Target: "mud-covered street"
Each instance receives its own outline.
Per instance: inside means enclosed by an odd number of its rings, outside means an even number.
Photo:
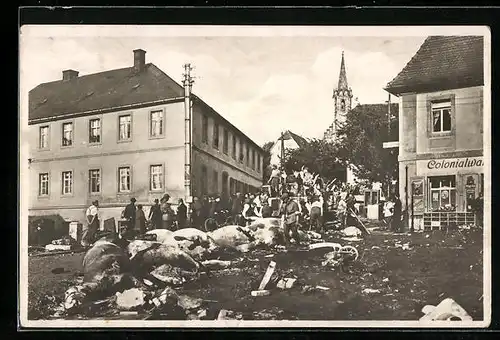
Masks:
[[[347,241],[331,234],[324,235],[324,240],[353,245],[359,250],[359,259],[343,268],[332,268],[322,265],[323,257],[312,251],[294,251],[284,252],[274,249],[256,250],[232,259],[234,265],[227,269],[212,272],[212,277],[203,276],[176,289],[177,293],[205,300],[205,313],[202,319],[216,320],[221,309],[232,311],[239,318],[246,320],[272,319],[281,320],[417,320],[423,316],[422,309],[426,304],[436,305],[446,298],[452,298],[464,308],[474,320],[481,320],[483,316],[483,293],[482,232],[478,230],[407,234],[392,234],[376,231],[360,241]],[[29,258],[29,319],[44,319],[52,317],[54,307],[63,300],[65,290],[76,283],[81,272],[84,253]],[[276,262],[275,278],[289,277],[298,279],[291,289],[270,288],[271,292],[268,296],[250,296],[258,286],[271,260]],[[132,318],[143,319],[177,319],[182,316],[167,313],[155,315],[139,313]],[[86,318],[103,318],[97,311],[93,317],[87,314]],[[105,314],[111,319],[113,314]]]

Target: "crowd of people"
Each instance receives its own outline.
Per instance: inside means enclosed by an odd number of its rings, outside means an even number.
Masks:
[[[325,221],[336,221],[340,228],[356,224],[357,213],[355,194],[359,194],[361,188],[344,183],[340,184],[334,180],[327,183],[317,174],[311,173],[307,167],[287,173],[274,165],[268,183],[253,193],[237,193],[228,196],[217,195],[194,197],[189,209],[181,198],[174,209],[168,193],[160,199],[155,199],[146,215],[142,204],[136,204],[136,199],[132,198],[121,214],[123,223],[120,232],[124,237],[142,234],[151,229],[160,229],[177,230],[188,226],[206,231],[212,230],[224,225],[245,225],[258,218],[277,217],[282,218],[286,236],[298,237],[297,231],[299,227],[320,232],[324,231]],[[87,245],[91,244],[100,226],[99,215],[99,202],[95,200],[86,212],[87,226],[84,232],[82,244]],[[398,208],[388,207],[383,212],[389,220],[389,212],[392,208],[391,219],[398,213]]]

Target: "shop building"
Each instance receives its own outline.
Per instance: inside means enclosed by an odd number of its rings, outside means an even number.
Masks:
[[[404,210],[408,207],[408,225],[416,230],[465,225],[475,223],[472,201],[483,193],[484,188],[483,117],[484,97],[483,36],[432,36],[427,38],[414,56],[403,69],[384,89],[399,98],[399,191]]]
[[[62,72],[62,79],[39,85],[29,92],[29,189],[29,214],[34,216],[59,214],[67,221],[85,222],[85,210],[93,200],[99,200],[102,220],[112,217],[118,219],[123,208],[133,197],[148,210],[154,199],[169,193],[174,205],[180,197],[188,202],[193,196],[212,195],[227,195],[237,191],[248,192],[262,185],[264,150],[196,95],[192,94],[153,64],[145,62],[145,50],[134,50],[133,66],[80,76],[78,71],[68,70]],[[186,140],[185,107],[189,107],[191,132]],[[186,178],[186,144],[190,150],[190,176]],[[186,191],[186,179],[190,184]]]

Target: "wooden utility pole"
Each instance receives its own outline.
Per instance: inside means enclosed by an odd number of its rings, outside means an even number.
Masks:
[[[391,95],[389,92],[388,96],[387,105],[387,110],[388,132],[387,136],[388,136],[387,140],[388,142],[392,142],[391,137]],[[389,179],[387,185],[387,196],[389,199],[391,192],[392,176],[388,176]],[[392,154],[392,148],[387,151]]]
[[[284,166],[285,150],[284,138],[284,134],[285,133],[281,132],[281,170],[284,170]]]
[[[388,102],[387,100],[388,106],[388,136],[390,139],[391,127],[391,95],[389,92],[388,98]]]
[[[184,102],[185,118],[185,186],[185,198],[186,204],[191,203],[192,190],[191,189],[191,170],[192,132],[191,115],[192,111],[191,98],[191,94],[192,84],[195,82],[191,76],[192,69],[191,64],[188,63],[184,65],[183,83],[184,87],[184,96],[185,104]]]

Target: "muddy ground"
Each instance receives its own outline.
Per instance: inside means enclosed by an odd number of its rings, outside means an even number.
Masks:
[[[339,268],[331,269],[321,265],[323,258],[308,252],[279,252],[268,250],[260,250],[249,253],[233,269],[216,272],[209,278],[203,277],[197,281],[185,285],[179,290],[184,294],[213,301],[210,310],[209,317],[214,319],[221,308],[242,313],[245,320],[272,319],[303,320],[418,320],[422,315],[421,308],[427,304],[436,305],[446,297],[454,298],[475,320],[483,319],[483,247],[483,235],[481,231],[465,231],[420,233],[411,235],[405,234],[395,234],[374,231],[364,241],[352,242],[326,235],[325,240],[356,246],[361,254],[359,260],[343,270]],[[50,317],[49,306],[62,299],[65,290],[76,282],[77,276],[81,273],[83,253],[42,257],[29,257],[29,319],[44,319]],[[277,263],[276,273],[298,278],[295,287],[288,290],[273,290],[271,296],[253,297],[249,293],[257,288],[271,259]],[[314,286],[320,285],[331,289],[324,291],[320,290],[304,291],[303,285]],[[402,244],[409,243],[410,249],[404,249],[395,245],[398,241]],[[53,268],[64,268],[64,272],[56,274],[52,273]],[[370,293],[362,292],[366,287],[379,291]]]

